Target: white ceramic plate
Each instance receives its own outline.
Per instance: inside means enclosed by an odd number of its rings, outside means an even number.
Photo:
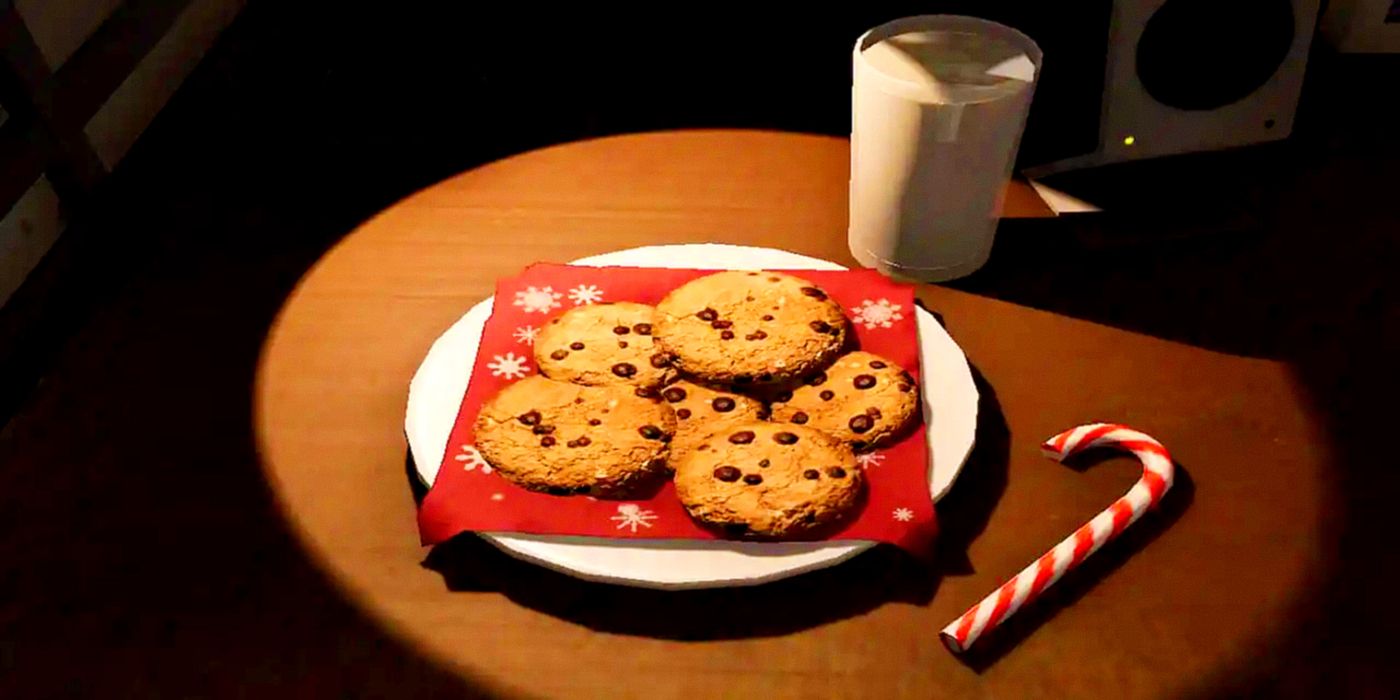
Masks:
[[[873,546],[861,541],[772,543],[676,540],[627,541],[598,538],[504,533],[480,533],[487,540],[510,555],[585,579],[652,588],[675,589],[752,585],[835,565]],[[963,352],[930,314],[919,308],[917,315],[926,432],[931,458],[929,484],[934,501],[942,497],[952,485],[973,447],[979,397]],[[422,482],[431,485],[443,460],[447,442],[468,383],[484,325],[491,313],[491,298],[473,307],[434,343],[410,384],[405,426],[411,452]],[[578,265],[714,269],[793,269],[838,270],[845,268],[831,262],[774,249],[712,244],[690,244],[636,248],[575,260]]]

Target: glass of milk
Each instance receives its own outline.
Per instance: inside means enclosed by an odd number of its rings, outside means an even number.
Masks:
[[[982,266],[989,255],[1001,207],[1042,60],[1040,48],[1026,35],[995,22],[959,16],[932,15],[900,19],[874,28],[858,39],[854,53],[850,199],[848,238],[852,255],[864,265],[897,277],[932,282],[964,277]]]

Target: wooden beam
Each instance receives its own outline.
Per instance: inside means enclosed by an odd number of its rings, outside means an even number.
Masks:
[[[47,171],[54,187],[70,207],[81,206],[107,171],[87,140],[81,128],[64,130],[55,125],[37,102],[56,82],[21,16],[8,0],[0,5],[0,101],[11,116],[6,126],[14,125],[14,131],[0,137],[6,141],[0,148],[0,193],[0,213],[8,211],[39,175],[32,171],[32,159],[37,156],[41,171]],[[69,73],[69,80],[77,78]]]
[[[46,83],[36,96],[35,103],[53,130],[59,134],[80,132],[91,118],[168,30],[184,9],[190,4],[190,0],[128,0],[111,15],[99,28],[63,65]]]
[[[38,140],[34,135],[32,126],[24,116],[12,114],[0,129],[0,216],[9,211],[14,205],[29,189],[44,171],[46,158]]]

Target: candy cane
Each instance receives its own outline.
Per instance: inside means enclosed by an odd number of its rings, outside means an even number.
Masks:
[[[1143,463],[1143,476],[1125,495],[943,629],[940,636],[952,652],[962,652],[1042,592],[1140,517],[1148,508],[1156,505],[1173,482],[1174,470],[1171,456],[1158,441],[1145,434],[1121,425],[1107,424],[1088,424],[1066,431],[1047,440],[1041,447],[1045,456],[1061,461],[1083,450],[1101,446],[1114,446],[1132,452]]]

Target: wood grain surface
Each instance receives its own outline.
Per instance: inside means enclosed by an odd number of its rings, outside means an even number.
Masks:
[[[394,639],[489,692],[527,696],[687,697],[1175,697],[1222,687],[1288,643],[1289,620],[1307,605],[1326,560],[1318,526],[1331,498],[1322,439],[1284,364],[1220,354],[936,287],[919,292],[971,358],[984,394],[977,447],[962,478],[939,508],[944,537],[927,565],[876,550],[834,569],[756,588],[666,594],[585,583],[515,561],[468,536],[431,552],[418,546],[402,425],[408,381],[433,340],[504,277],[535,261],[560,261],[632,246],[703,241],[779,247],[851,265],[845,242],[848,145],[840,139],[771,133],[715,131],[617,137],[542,150],[468,172],[411,196],[361,226],[319,261],[288,300],[262,349],[254,407],[258,449],[277,502],[311,560]],[[952,656],[937,640],[938,629],[1124,491],[1141,472],[1129,456],[1064,467],[1039,456],[1038,441],[1067,427],[1096,420],[1122,421],[1160,438],[1178,459],[1182,476],[1164,503],[965,659]]]

